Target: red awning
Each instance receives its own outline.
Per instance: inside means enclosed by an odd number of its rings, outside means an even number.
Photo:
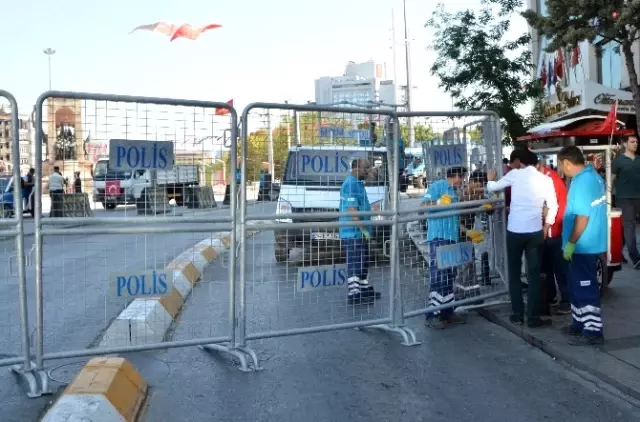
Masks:
[[[596,137],[611,136],[611,132],[606,132],[599,130],[595,130],[575,129],[573,130],[558,130],[542,133],[526,135],[518,138],[517,141],[531,141],[554,138],[565,137],[565,138],[572,137]],[[636,132],[631,129],[617,129],[613,134],[613,136],[619,136],[632,135]]]
[[[617,120],[613,116],[586,116],[554,122],[551,127],[544,127],[548,125],[539,126],[530,131],[531,133],[518,138],[517,141],[533,141],[554,138],[563,138],[576,137],[587,138],[617,136],[621,136],[634,134],[634,130],[630,129],[624,129],[624,124]],[[615,131],[611,131],[615,126]]]

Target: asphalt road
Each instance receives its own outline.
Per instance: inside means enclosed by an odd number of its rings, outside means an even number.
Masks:
[[[443,331],[431,331],[423,326],[421,318],[409,320],[423,344],[415,347],[403,347],[394,335],[373,331],[346,330],[248,342],[261,359],[265,371],[243,374],[227,356],[209,354],[194,347],[127,355],[152,387],[145,421],[185,421],[208,420],[248,421],[492,421],[498,420],[529,421],[625,421],[640,420],[638,404],[589,380],[552,360],[506,331],[472,314],[468,324]],[[247,241],[247,332],[254,333],[376,318],[386,315],[388,291],[384,286],[388,268],[384,263],[371,270],[370,281],[383,292],[383,299],[374,305],[351,307],[345,304],[345,288],[337,285],[310,292],[296,291],[298,266],[276,263],[273,254],[273,233],[265,232]],[[224,259],[209,267],[196,287],[171,336],[176,339],[216,336],[227,332],[228,268]],[[0,413],[3,421],[36,421],[50,398],[28,400],[5,370],[0,372]],[[69,382],[86,359],[48,363],[51,379]],[[273,204],[259,204],[250,209],[251,213],[273,212]],[[85,330],[69,319],[69,333]],[[404,283],[420,283],[423,279],[405,277]],[[97,295],[100,307],[105,302],[104,295]],[[299,251],[293,251],[291,259],[299,257]],[[84,307],[75,313],[85,315]],[[61,309],[63,316],[72,311]]]
[[[183,224],[176,226],[176,233],[165,234],[81,235],[45,236],[43,250],[45,352],[73,350],[87,348],[127,304],[113,299],[108,278],[110,273],[123,271],[162,268],[187,248],[213,234],[204,225]],[[0,357],[20,354],[18,291],[15,263],[10,257],[16,253],[13,239],[0,240],[0,255],[3,271],[0,275],[0,326]],[[29,304],[29,323],[31,334],[35,329],[35,266],[27,266],[27,277]],[[184,216],[230,216],[228,206],[210,210],[180,210]],[[133,214],[135,209],[120,207],[116,211],[104,212],[116,219]],[[34,246],[34,236],[25,236],[25,248],[28,252]],[[186,227],[202,229],[200,233],[184,233],[179,230]],[[169,215],[159,225],[170,224],[173,217]],[[263,205],[254,207],[258,211]],[[78,229],[94,227],[88,225]]]
[[[203,352],[197,348],[178,349],[130,356],[134,363],[153,386],[146,421],[192,421],[199,420],[252,421],[427,421],[431,422],[470,421],[631,421],[640,419],[640,409],[625,398],[607,391],[554,361],[503,329],[471,313],[468,324],[443,331],[432,331],[423,326],[421,317],[408,321],[424,344],[414,347],[401,346],[394,335],[373,331],[346,330],[249,342],[261,359],[265,371],[246,374],[239,372],[228,358]],[[381,317],[386,311],[385,299],[374,306],[351,307],[345,304],[346,287],[330,287],[321,292],[296,292],[297,266],[276,263],[273,256],[271,232],[253,237],[248,243],[247,292],[248,332],[252,333]],[[192,292],[191,300],[173,334],[173,338],[182,339],[222,334],[227,330],[226,305],[227,268],[220,263],[206,270],[202,281]],[[370,281],[381,286],[388,268],[382,265],[373,270]]]

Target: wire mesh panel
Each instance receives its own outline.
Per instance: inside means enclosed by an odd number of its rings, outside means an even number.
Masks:
[[[29,194],[33,187],[33,178],[28,176],[30,164],[29,153],[31,120],[28,116],[20,116],[15,98],[9,93],[0,89],[0,266],[3,270],[0,274],[0,311],[2,321],[0,325],[0,366],[16,364],[12,369],[24,382],[29,396],[34,397],[38,395],[38,383],[31,370],[31,346],[29,328],[29,319],[27,298],[29,293],[25,276],[26,267],[31,268],[32,261],[29,254],[25,252],[24,238],[33,235],[33,224],[28,224],[25,231],[24,211],[29,209]]]
[[[185,341],[205,343],[218,339],[232,340],[232,323],[210,318],[185,318],[185,328],[177,324],[179,313],[187,311],[189,302],[198,298],[198,312],[210,305],[230,311],[229,293],[220,296],[205,286],[212,279],[206,268],[234,247],[233,215],[229,206],[223,205],[225,180],[234,168],[235,140],[237,117],[233,108],[223,103],[92,94],[51,92],[40,97],[38,111],[44,141],[35,152],[46,158],[36,169],[36,177],[42,176],[43,184],[36,192],[42,215],[36,214],[36,247],[39,323],[39,352],[50,358],[101,353],[107,350],[134,350],[171,346]],[[84,216],[71,215],[67,203],[79,198],[91,208]],[[231,272],[227,269],[226,292],[233,288]],[[51,198],[51,208],[47,209],[46,198]]]
[[[271,180],[279,181],[277,200],[252,203],[249,188],[245,189],[246,212],[241,209],[245,230],[254,234],[244,245],[241,252],[241,324],[246,317],[246,340],[359,326],[368,326],[390,322],[393,272],[389,260],[392,220],[393,161],[382,129],[384,120],[393,115],[391,111],[352,108],[254,104],[247,107],[243,114],[243,182],[264,180],[264,175],[273,169]]]
[[[495,168],[500,175],[502,158],[498,120],[488,113],[459,113],[434,113],[428,116],[412,113],[414,125],[430,135],[422,144],[427,185],[422,198],[400,202],[400,221],[406,225],[399,243],[402,251],[400,259],[404,316],[425,314],[436,315],[442,312],[446,314],[461,306],[487,306],[485,300],[506,293],[505,224],[503,200],[486,192],[487,171]],[[401,118],[407,114],[399,113]]]

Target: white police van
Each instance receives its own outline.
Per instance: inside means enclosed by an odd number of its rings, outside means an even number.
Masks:
[[[158,187],[166,187],[168,199],[174,199],[179,206],[190,203],[191,199],[189,187],[199,185],[199,171],[197,165],[189,164],[175,164],[171,170],[156,170],[155,177],[149,169],[123,170],[116,170],[109,167],[109,158],[100,158],[93,169],[93,200],[102,204],[105,209],[112,210],[118,205],[145,203],[146,189],[151,188],[153,176]]]
[[[373,168],[368,179],[364,181],[369,201],[373,211],[385,211],[389,209],[389,175],[388,170],[389,162],[386,148],[354,146],[330,145],[326,146],[297,146],[290,150],[284,175],[282,179],[276,214],[294,214],[294,218],[276,219],[283,225],[281,229],[275,231],[275,258],[277,262],[287,262],[291,249],[301,248],[308,252],[326,253],[332,256],[342,256],[339,232],[337,228],[324,228],[299,230],[286,228],[288,223],[318,221],[316,222],[337,221],[338,219],[303,218],[301,214],[316,212],[338,212],[340,204],[340,191],[342,183],[351,172],[352,161],[366,157],[371,163]],[[371,239],[372,253],[383,256],[384,242],[390,238],[391,226],[374,226],[375,231]],[[380,216],[373,216],[373,220],[387,218]],[[295,218],[296,213],[302,218]]]

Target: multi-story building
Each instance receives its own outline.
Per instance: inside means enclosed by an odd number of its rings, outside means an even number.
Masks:
[[[356,105],[372,105],[381,103],[391,106],[401,103],[397,88],[393,81],[386,79],[385,66],[371,61],[362,63],[348,62],[343,76],[321,77],[315,81],[315,102],[319,105],[337,104],[345,101]]]
[[[13,169],[13,158],[15,151],[13,147],[13,138],[12,115],[9,110],[0,108],[0,174],[10,174]],[[31,147],[34,133],[33,126],[30,116],[19,116],[19,146],[20,168],[21,174],[25,174],[33,164],[32,161]]]
[[[628,127],[636,127],[635,118],[635,111],[629,86],[629,79],[624,60],[624,55],[620,52],[618,43],[597,39],[592,43],[584,41],[571,51],[562,50],[550,54],[544,51],[549,42],[532,28],[532,51],[537,77],[541,79],[545,92],[545,118],[549,121],[592,114],[607,114],[615,100],[619,100],[618,119],[627,122]],[[529,8],[543,15],[547,13],[545,0],[529,0]],[[636,69],[640,69],[640,42],[636,42],[633,49]]]

